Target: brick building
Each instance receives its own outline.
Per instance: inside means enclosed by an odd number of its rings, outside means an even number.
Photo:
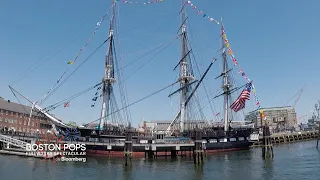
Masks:
[[[39,132],[45,133],[47,131],[52,127],[50,122],[47,118],[42,116],[36,112],[33,112],[31,117],[29,127],[28,124],[29,118],[31,110],[31,107],[12,102],[8,100],[0,99],[0,129],[11,130],[18,132],[34,133],[38,131]]]

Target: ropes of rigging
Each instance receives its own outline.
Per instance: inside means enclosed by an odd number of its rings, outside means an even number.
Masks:
[[[152,30],[152,33],[149,35],[145,36],[146,38],[136,45],[135,46],[135,47],[139,47],[140,45],[145,43],[148,39],[149,41],[151,37],[158,34],[159,31],[164,27],[166,26],[160,25],[156,30]],[[136,51],[132,52],[130,54],[130,52],[123,54],[120,55],[120,57],[125,57],[132,54],[137,53],[137,51]],[[172,17],[168,15],[178,15],[175,13],[169,13],[165,15],[164,15],[164,19],[167,16],[170,17]],[[139,51],[138,50],[139,54],[141,52],[145,52],[145,51],[149,52],[149,49],[147,50],[143,49],[145,50]],[[137,27],[141,28],[140,25]],[[151,24],[146,22],[145,22],[147,24]],[[166,21],[166,19],[165,19],[162,20]],[[153,18],[152,21],[154,21]],[[151,49],[152,49],[154,48],[149,48]]]
[[[29,113],[26,108],[26,107],[22,105],[21,101],[19,99],[16,95],[16,94],[10,86],[9,87],[10,89],[13,94],[19,103],[25,111],[26,114],[30,114]]]
[[[89,38],[86,43],[78,52],[76,56],[73,60],[68,62],[68,64],[72,64],[76,62],[78,58],[83,51],[92,40],[95,35],[101,24],[104,20],[105,18],[108,14],[107,12],[96,25],[94,30],[90,37]],[[70,68],[67,68],[60,77],[50,90],[47,92],[43,98],[41,98],[40,103],[40,104],[44,101],[54,88],[58,85],[61,80],[65,75],[69,69]]]
[[[128,101],[128,97],[126,89],[125,83],[119,83],[118,85],[119,87],[120,95],[122,106],[123,107],[127,106]],[[125,118],[128,122],[132,120],[130,111],[126,108],[125,110],[124,108],[124,114]],[[116,18],[115,23],[116,32],[120,37],[120,19]],[[116,42],[118,49],[119,54],[122,54],[120,46],[120,43],[119,38],[116,38]],[[119,66],[117,58],[117,51],[114,51],[114,55],[116,68],[119,68]],[[120,82],[122,81],[123,73],[123,71],[118,71],[116,72]],[[119,56],[120,64],[121,68],[123,65],[123,61],[121,56]],[[118,9],[118,14],[120,14],[120,7],[118,6],[117,5]],[[116,103],[115,102],[116,107],[114,108],[118,109],[118,107]],[[113,95],[114,97],[114,94]],[[115,97],[114,98],[115,100]]]
[[[98,51],[109,39],[109,38],[107,39],[98,47],[83,61],[65,78],[58,86],[54,89],[53,90],[50,94],[49,93],[47,97],[46,95],[46,99],[47,99],[62,86],[76,71],[83,65]]]
[[[219,93],[221,92],[215,92],[218,94],[211,99],[208,100],[211,101],[212,101],[217,97],[221,96],[222,94]],[[236,92],[237,91],[247,85],[245,84],[241,86],[236,89],[237,90],[235,90],[231,92]],[[204,109],[205,107],[209,105],[209,103],[208,103],[204,105],[199,109]],[[230,97],[231,99],[232,102],[232,97]],[[204,98],[206,97],[202,97],[202,99]]]
[[[204,82],[202,83],[204,88],[205,94],[209,103],[211,111],[214,117],[215,118],[216,118],[215,114],[216,114],[215,110],[214,112],[215,106],[213,102],[214,101],[210,101],[209,94],[206,86]],[[194,54],[192,52],[192,55],[195,60],[196,67],[199,74],[201,74],[200,71],[200,69],[197,62]],[[200,55],[196,50],[195,48],[194,52],[195,51],[202,61],[202,65],[203,63],[203,57],[202,59]],[[191,27],[188,22],[188,28],[191,32]],[[190,40],[188,38],[187,41],[190,46],[191,46]],[[194,39],[192,35],[192,32],[191,34],[190,32],[192,41],[194,41]],[[216,59],[216,56],[215,57]]]
[[[148,95],[149,96],[146,96],[134,102],[129,104],[125,107],[123,107],[106,115],[105,114],[104,118],[115,113],[120,111],[133,105],[146,99],[165,90],[166,89],[179,82],[180,81],[177,81],[173,83],[153,93]],[[100,119],[97,119],[84,125],[85,126],[100,120],[102,118],[98,118]]]
[[[79,38],[84,35],[81,32],[75,39],[71,40],[72,41],[61,48],[57,50],[52,52],[48,52],[41,58],[30,67],[29,70],[25,71],[22,76],[15,81],[11,83],[11,86],[19,82],[24,79],[33,72],[40,67],[46,62],[47,62],[53,58],[55,56],[71,45],[73,43],[79,39]],[[62,40],[57,47],[53,49],[55,49],[65,44],[66,40]],[[84,32],[90,31],[96,26],[93,26],[91,27]],[[82,24],[84,25],[90,20],[88,19]],[[52,54],[48,57],[46,57],[50,54]]]
[[[169,46],[176,40],[177,40],[179,36],[177,36],[162,49],[153,56],[143,64],[132,73],[121,82],[119,83],[122,83],[131,77],[137,72],[141,69],[148,63],[152,60],[159,54],[163,51]]]
[[[241,85],[239,81],[235,78],[235,74],[238,73],[233,70],[228,73],[232,74],[229,76],[229,80],[231,81],[231,85],[232,83],[236,89],[237,88],[234,92],[239,95],[242,91],[243,90],[242,88],[246,85]],[[235,118],[241,119],[241,116],[242,113],[243,119],[244,119],[246,115],[246,108],[240,109],[241,113],[240,115],[240,111],[239,113],[230,112],[232,113],[230,113],[232,118],[237,117]],[[238,98],[235,98],[231,96],[230,97],[229,106],[231,106],[231,104]],[[227,62],[231,64],[232,64],[232,59],[230,58],[226,59],[228,60]],[[251,100],[251,104],[252,106],[252,102]]]
[[[45,108],[43,109],[47,111],[47,112],[52,110],[62,105],[66,102],[72,100],[93,89],[102,84],[102,83],[103,82],[99,83],[84,90],[76,94],[71,96],[72,97],[66,98],[65,99],[60,101]]]
[[[116,65],[117,67],[117,69],[115,70],[119,77],[123,77],[119,75],[122,74],[120,75],[124,74],[122,72],[124,71],[120,71],[136,62],[140,59],[156,50],[162,46],[164,45],[162,44],[152,49],[151,47],[151,51],[149,50],[144,54],[136,59],[123,66],[122,64],[121,65],[121,66]],[[122,106],[124,107],[127,105],[127,101],[128,101],[126,97],[127,95],[126,90],[124,93],[123,91],[125,88],[125,83],[122,83],[127,79],[123,80],[120,78],[119,79],[119,83],[118,83],[120,91],[120,94],[122,94],[121,98],[122,102]],[[152,34],[147,36],[148,37],[136,45],[139,46],[145,42],[145,41],[149,40],[152,35],[156,34],[158,34],[154,32],[157,32],[162,28],[165,26],[159,26]],[[129,111],[128,110],[124,110],[125,114],[129,119],[131,119],[131,115]],[[116,28],[119,36],[119,25],[118,21],[115,23],[117,24]],[[121,59],[123,57],[131,53],[127,53],[126,55],[121,55],[120,58],[120,64],[121,62],[122,63]],[[117,37],[117,41],[118,49],[120,46],[119,39]],[[171,13],[166,15],[164,16],[167,16],[173,14]],[[116,63],[117,65],[117,60]],[[136,70],[137,71],[140,69]]]
[[[85,63],[93,55],[101,48],[104,43],[106,43],[109,38],[101,44],[97,49],[84,60],[71,74],[59,84],[59,86],[54,89],[55,86],[48,91],[49,93],[42,100],[42,102],[46,99],[48,98],[65,83],[67,79]],[[119,67],[118,71],[119,71],[124,68],[132,64],[136,61],[152,52],[160,47],[164,46],[166,44],[164,43],[161,44],[155,47],[152,51],[147,53],[143,55],[126,65],[120,69]],[[69,98],[66,99],[58,103],[56,103],[52,105],[47,107],[46,109],[50,111],[51,110],[56,108],[62,105],[65,101],[69,99]],[[92,89],[90,87],[89,90],[86,90],[81,93],[76,94],[75,96],[77,97],[83,94],[88,91]],[[172,41],[162,49],[158,54],[168,46],[174,42]],[[171,38],[174,40],[177,39],[177,36],[173,37],[175,38]],[[144,65],[136,70],[137,71],[143,67],[146,63]],[[70,100],[74,99],[75,98],[71,98]],[[155,57],[154,55],[153,59]],[[149,62],[151,60],[150,58]],[[65,73],[66,72],[62,73],[65,74]],[[60,78],[61,79],[62,75]],[[125,79],[126,80],[129,78]],[[58,82],[60,81],[59,79]],[[98,84],[99,85],[102,83]],[[61,105],[56,105],[59,104]],[[134,74],[133,72],[132,74]],[[122,80],[121,82],[123,82]],[[81,94],[79,95],[77,94]],[[73,95],[72,97],[74,97]],[[60,104],[61,102],[62,104]]]
[[[159,52],[155,54],[157,55],[171,44],[180,36],[177,35],[175,36],[169,40],[169,42],[166,46],[166,43],[163,43],[156,46],[149,51],[145,53],[137,58],[133,60],[127,64],[120,68],[115,70],[115,71],[119,71],[122,70],[127,67],[131,65],[144,57],[153,52],[156,50],[158,50],[160,47],[165,46],[164,49],[163,49]],[[152,59],[148,59],[151,60],[155,57],[150,58]]]
[[[118,71],[116,72],[120,83],[119,84],[118,82],[119,90],[119,91],[121,102],[122,107],[126,107],[128,103],[127,94],[125,83],[121,83],[122,82],[123,72],[124,71]],[[129,109],[125,108],[123,112],[126,120],[128,124],[132,121],[131,116]],[[116,67],[119,67],[119,64],[117,58],[117,54],[115,50],[114,52],[114,57],[116,61],[115,62]],[[119,49],[119,40],[117,37],[117,45]],[[122,58],[120,57],[119,59],[122,66]],[[119,109],[118,108],[117,103],[115,102],[116,107],[113,108]],[[117,31],[119,31],[119,27],[117,27]],[[119,51],[120,53],[120,50]]]

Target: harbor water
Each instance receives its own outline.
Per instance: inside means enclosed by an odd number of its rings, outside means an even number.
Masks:
[[[208,156],[204,165],[196,167],[191,158],[172,160],[169,158],[159,158],[153,161],[142,159],[133,159],[132,167],[125,167],[122,160],[105,157],[87,157],[87,162],[62,162],[44,161],[40,159],[27,158],[23,157],[0,155],[0,179],[25,180],[75,180],[79,179],[84,180],[178,180],[210,180],[214,179],[233,180],[320,180],[320,150],[316,150],[316,141],[308,141],[291,144],[278,145],[274,147],[275,158],[273,160],[265,161],[261,159],[261,148],[254,148],[249,150],[236,152],[220,153]]]

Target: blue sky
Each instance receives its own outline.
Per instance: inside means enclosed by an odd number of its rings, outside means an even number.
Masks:
[[[217,19],[223,18],[230,44],[237,60],[250,79],[254,81],[257,95],[263,107],[282,106],[301,88],[306,84],[306,88],[296,107],[298,115],[302,115],[313,109],[318,97],[319,84],[317,78],[317,72],[319,65],[317,49],[320,38],[317,34],[320,30],[318,19],[320,13],[317,8],[320,2],[315,0],[310,0],[306,3],[296,0],[269,1],[239,0],[222,1],[202,0],[193,0],[194,4],[205,13]],[[95,25],[110,8],[111,0],[104,0],[88,1],[82,0],[30,1],[2,0],[0,8],[0,21],[2,25],[0,29],[0,80],[1,84],[0,97],[17,101],[7,86],[19,78],[38,61],[42,59],[40,67],[13,86],[31,99],[38,100],[53,86],[55,82],[67,67],[71,67],[70,72],[101,44],[108,37],[109,15],[103,23],[92,41],[72,67],[65,64],[73,59],[92,33]],[[119,3],[119,33],[117,37],[119,41],[118,53],[123,55],[122,63],[127,64],[138,57],[148,49],[153,48],[160,44],[167,44],[176,34],[179,27],[180,18],[177,14],[180,10],[180,0],[163,0],[163,2],[149,5],[129,4]],[[174,82],[178,72],[171,71],[179,60],[179,40],[175,42],[149,62],[140,71],[134,71],[150,59],[154,53],[149,56],[134,63],[123,70],[123,78],[130,77],[125,81],[129,102],[133,102]],[[202,73],[219,50],[220,42],[219,37],[220,27],[204,18],[187,6],[189,33],[196,57]],[[100,82],[104,72],[104,62],[107,46],[105,45],[84,65],[54,94],[45,102],[44,106],[50,105]],[[145,120],[171,120],[176,112],[178,95],[168,99],[169,89],[131,107],[132,121],[136,124],[140,122],[143,114]],[[57,109],[53,112],[66,121],[89,122],[98,118],[100,106],[94,108],[90,107],[95,91],[91,91],[75,100],[70,102],[70,107]],[[206,85],[210,90],[219,89],[219,82],[214,84],[214,78],[219,75],[219,67],[214,65],[205,81]],[[221,102],[215,102],[215,112],[221,112]],[[253,110],[255,106],[252,102],[247,111]],[[236,74],[239,82],[244,83],[243,78]],[[212,118],[212,112],[207,110],[208,119]],[[44,58],[47,53],[51,53],[49,61]],[[147,2],[142,0],[135,0],[139,2]]]

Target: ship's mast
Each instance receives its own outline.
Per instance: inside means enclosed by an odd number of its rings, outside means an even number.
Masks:
[[[190,80],[195,79],[190,74],[187,67],[188,65],[186,59],[187,46],[186,33],[186,21],[185,4],[185,0],[180,0],[182,1],[181,18],[182,23],[181,28],[181,46],[181,52],[180,71],[180,79],[179,77],[180,83],[180,87],[182,88],[180,92],[180,108],[181,112],[180,117],[180,132],[183,132],[185,129],[184,124],[185,126],[185,103],[187,96],[187,90],[186,85],[189,84]]]
[[[226,133],[229,129],[229,123],[228,125],[229,119],[229,113],[228,115],[229,109],[229,101],[230,89],[232,85],[229,82],[228,72],[229,72],[228,68],[227,59],[226,48],[225,46],[223,36],[222,39],[222,46],[223,54],[222,52],[223,68],[223,73],[222,71],[223,79],[223,86],[222,86],[224,93],[224,130]],[[224,32],[224,27],[222,24],[222,32]]]
[[[102,92],[103,100],[102,105],[101,116],[99,126],[99,131],[103,129],[105,123],[107,123],[107,116],[110,112],[110,108],[111,94],[113,90],[113,85],[116,81],[114,75],[114,63],[113,56],[114,46],[113,48],[114,42],[114,36],[113,31],[114,33],[114,27],[116,11],[116,4],[115,1],[112,5],[112,16],[110,21],[109,38],[109,45],[108,50],[105,61],[105,72],[104,76],[102,80],[103,85],[102,88]]]

